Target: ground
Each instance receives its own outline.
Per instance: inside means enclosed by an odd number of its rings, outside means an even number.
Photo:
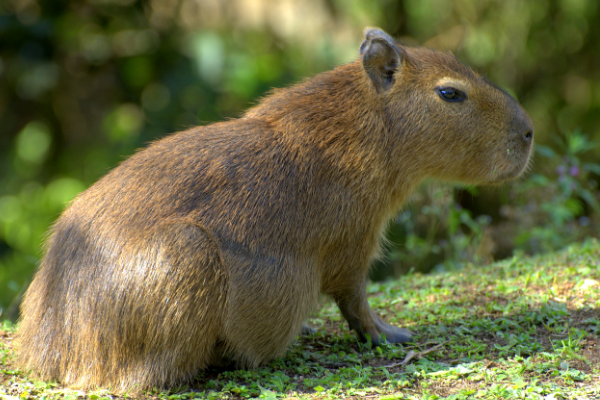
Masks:
[[[414,274],[397,280],[369,285],[371,306],[389,322],[409,328],[415,333],[415,343],[410,345],[386,345],[375,348],[359,343],[333,304],[324,300],[323,308],[310,322],[318,333],[299,339],[284,356],[257,370],[212,369],[200,372],[194,384],[165,391],[154,390],[117,396],[106,390],[83,392],[62,387],[59,383],[38,380],[34,373],[17,368],[13,362],[12,338],[16,327],[6,322],[0,336],[2,356],[0,398],[62,398],[69,400],[80,398],[101,399],[128,397],[132,398],[177,400],[197,398],[218,399],[266,398],[313,399],[509,399],[600,399],[600,242],[590,239],[584,243],[570,246],[558,253],[529,257],[519,254],[508,260],[484,266],[472,265],[459,270],[426,275]]]

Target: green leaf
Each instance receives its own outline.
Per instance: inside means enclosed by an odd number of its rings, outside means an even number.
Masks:
[[[544,157],[549,158],[553,158],[557,157],[557,155],[555,151],[551,148],[547,146],[539,144],[535,144],[535,149],[536,153]]]
[[[594,163],[584,163],[583,166],[583,168],[596,174],[600,175],[600,164]]]
[[[596,213],[600,215],[600,204],[592,192],[586,189],[580,189],[579,194],[589,206],[593,208]]]

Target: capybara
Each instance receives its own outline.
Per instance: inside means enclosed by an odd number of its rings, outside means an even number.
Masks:
[[[452,54],[398,44],[379,28],[367,29],[356,60],[290,87],[274,91],[238,119],[192,128],[157,141],[127,159],[79,196],[68,207],[52,227],[43,258],[23,301],[18,338],[19,363],[67,386],[84,388],[109,387],[116,391],[170,386],[190,380],[203,368],[227,360],[240,367],[253,368],[283,354],[318,305],[321,293],[334,300],[350,326],[363,341],[399,343],[410,341],[410,331],[383,322],[369,307],[365,289],[370,263],[380,255],[385,229],[415,187],[426,178],[477,184],[496,184],[519,176],[527,166],[533,142],[533,123],[515,99],[458,61]]]

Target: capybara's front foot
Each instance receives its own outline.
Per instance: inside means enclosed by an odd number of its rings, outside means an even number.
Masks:
[[[366,294],[361,291],[352,299],[350,296],[343,297],[337,302],[343,315],[348,322],[351,329],[355,330],[361,339],[365,342],[369,340],[376,346],[382,343],[403,343],[410,342],[412,337],[412,332],[407,329],[394,326],[387,323],[380,319],[371,309],[366,299]]]
[[[372,312],[373,325],[368,330],[358,329],[357,332],[363,341],[368,341],[367,334],[368,334],[373,345],[377,346],[384,342],[391,343],[404,343],[412,341],[412,332],[407,329],[398,327],[387,323],[382,320]]]

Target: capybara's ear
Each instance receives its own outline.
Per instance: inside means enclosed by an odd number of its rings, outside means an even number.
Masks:
[[[399,70],[403,61],[404,56],[392,38],[379,28],[367,28],[365,31],[365,37],[360,46],[359,51],[363,58],[363,65],[366,72],[373,82],[378,92],[387,90],[392,87],[395,80],[395,75]]]

